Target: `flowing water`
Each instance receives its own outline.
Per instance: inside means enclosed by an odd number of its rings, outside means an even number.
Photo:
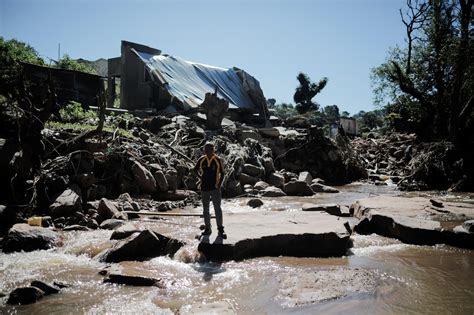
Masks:
[[[374,235],[365,236],[353,235],[354,246],[347,256],[339,258],[298,258],[284,257],[252,259],[240,262],[212,263],[202,262],[196,250],[197,242],[185,246],[172,258],[160,257],[144,262],[128,262],[120,264],[124,268],[162,279],[163,287],[133,287],[103,283],[103,277],[97,273],[108,266],[91,257],[107,246],[111,231],[97,231],[64,233],[64,246],[56,249],[26,253],[0,254],[0,292],[7,293],[18,286],[27,285],[33,280],[59,281],[69,285],[58,294],[45,297],[35,304],[20,306],[5,306],[6,296],[0,299],[0,314],[170,314],[196,310],[196,304],[213,304],[216,310],[232,310],[238,314],[335,314],[339,313],[368,314],[474,314],[474,251],[459,249],[442,245],[433,247],[408,245],[395,240]],[[333,202],[348,205],[357,199],[375,194],[392,195],[402,194],[391,187],[380,187],[354,184],[340,187],[342,193],[333,195],[327,194],[309,198],[278,198],[265,200],[265,207],[258,211],[296,211],[305,202]],[[162,226],[170,226],[170,234],[194,233],[196,221],[182,219],[178,221],[161,222]],[[227,212],[252,211],[245,205],[246,199],[225,200],[224,205]],[[138,224],[153,225],[155,221],[149,220]],[[452,197],[464,199],[473,197],[468,195]]]

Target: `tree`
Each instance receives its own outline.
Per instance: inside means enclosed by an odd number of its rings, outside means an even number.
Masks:
[[[325,77],[317,83],[311,83],[310,78],[304,73],[300,72],[297,77],[300,84],[296,89],[294,96],[294,100],[296,104],[296,110],[301,114],[305,113],[312,110],[318,111],[319,105],[311,100],[327,85],[328,79]]]
[[[389,112],[403,117],[402,112],[414,114],[418,121],[415,127],[421,137],[430,140],[449,139],[459,146],[473,140],[474,124],[472,111],[474,104],[473,96],[474,86],[474,63],[472,39],[473,35],[472,10],[474,0],[433,0],[429,1],[407,0],[408,12],[402,15],[402,21],[407,30],[407,47],[403,49],[398,47],[391,50],[386,62],[373,70],[373,78],[375,86],[376,100],[380,103],[388,100],[390,110],[398,110],[398,112]]]
[[[343,111],[341,114],[341,118],[346,118],[350,117],[350,113],[346,111]]]
[[[96,74],[96,73],[95,69],[90,66],[86,64],[80,63],[73,59],[67,54],[65,54],[58,62],[56,66],[61,69],[72,70],[84,72],[92,74]]]
[[[323,115],[324,115],[325,121],[327,124],[336,123],[334,122],[339,122],[340,117],[338,105],[329,105],[325,107],[324,107],[322,111]]]

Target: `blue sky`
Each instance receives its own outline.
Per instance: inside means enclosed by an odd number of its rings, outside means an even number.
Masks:
[[[67,53],[74,58],[96,59],[120,56],[120,39],[134,41],[160,49],[165,53],[176,55],[188,60],[224,67],[235,66],[244,69],[258,79],[267,98],[274,98],[279,102],[292,102],[298,72],[303,71],[316,81],[325,76],[329,78],[328,86],[313,99],[324,106],[335,104],[352,114],[374,109],[370,75],[370,70],[384,61],[389,47],[404,45],[404,28],[400,20],[398,9],[403,8],[406,0],[234,0],[181,0],[169,1],[155,0],[118,1],[106,0],[0,0],[0,35],[8,39],[13,38],[30,43],[44,57],[57,58],[58,44],[61,43],[61,53]]]

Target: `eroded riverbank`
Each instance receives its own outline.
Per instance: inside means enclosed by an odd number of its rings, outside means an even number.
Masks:
[[[347,256],[336,258],[318,258],[266,257],[234,262],[212,263],[204,261],[197,251],[198,241],[185,245],[173,258],[159,257],[143,262],[120,263],[124,269],[161,279],[162,287],[134,287],[103,283],[104,276],[97,274],[109,265],[92,258],[110,243],[111,230],[86,231],[63,232],[64,245],[55,249],[24,253],[0,254],[0,292],[7,293],[16,287],[29,284],[32,280],[59,281],[70,285],[58,294],[45,297],[34,304],[22,306],[1,306],[2,312],[9,314],[83,313],[88,314],[161,314],[209,311],[209,307],[224,313],[248,314],[253,313],[340,313],[349,311],[353,313],[403,313],[412,312],[435,313],[472,313],[474,309],[474,279],[471,275],[474,268],[474,251],[454,248],[446,245],[428,246],[407,245],[396,240],[375,235],[352,235],[353,246]],[[395,196],[403,194],[390,188],[365,185],[351,185],[340,188],[340,194],[264,199],[264,207],[256,211],[245,205],[247,199],[226,199],[224,206],[227,213],[237,213],[279,211],[300,211],[302,204],[308,202],[324,203],[331,202],[348,205],[354,200],[378,194]],[[177,237],[194,234],[201,219],[189,217],[134,222],[140,226],[168,226],[168,233]],[[466,199],[472,196],[462,195],[458,199]]]

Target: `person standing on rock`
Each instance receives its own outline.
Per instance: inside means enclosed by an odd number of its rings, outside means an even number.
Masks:
[[[224,167],[221,159],[215,154],[214,145],[208,141],[204,147],[204,152],[205,154],[198,159],[194,169],[200,177],[200,185],[205,227],[204,231],[202,232],[202,236],[209,236],[212,232],[209,208],[210,204],[210,200],[212,200],[215,214],[218,231],[218,235],[224,239],[227,237],[224,231],[223,220],[221,205],[221,186],[224,175]]]

